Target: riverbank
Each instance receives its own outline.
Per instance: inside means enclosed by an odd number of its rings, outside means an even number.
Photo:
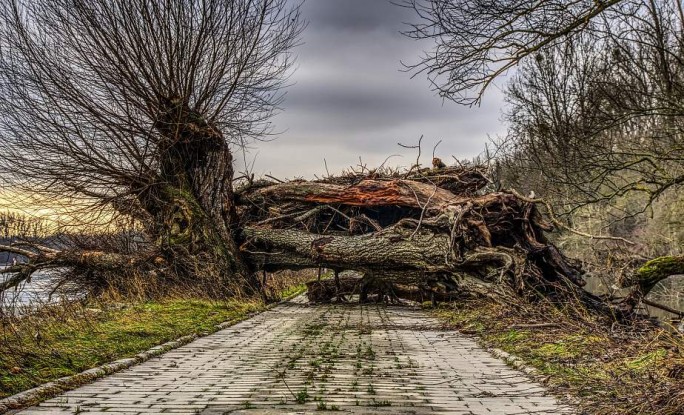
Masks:
[[[464,333],[477,335],[484,346],[501,349],[521,359],[538,373],[542,382],[559,396],[566,396],[587,413],[601,415],[634,414],[667,415],[684,413],[684,336],[666,328],[659,328],[648,325],[637,327],[613,327],[612,331],[591,322],[573,320],[556,308],[542,304],[504,304],[484,299],[474,299],[440,306],[433,311],[445,324]]]

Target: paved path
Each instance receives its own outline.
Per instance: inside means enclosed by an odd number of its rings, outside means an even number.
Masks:
[[[242,414],[247,415],[324,413],[385,414],[548,414],[571,413],[545,394],[545,389],[491,356],[471,339],[452,331],[440,331],[439,323],[422,311],[405,307],[366,305],[309,306],[300,298],[144,363],[56,397],[21,414],[72,414],[76,413],[131,414],[181,413],[188,414]]]

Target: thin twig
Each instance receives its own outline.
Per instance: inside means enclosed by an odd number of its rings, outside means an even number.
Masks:
[[[643,303],[652,307],[660,309],[679,316],[680,317],[684,317],[684,311],[680,311],[661,304],[652,301],[644,298],[641,299]]]
[[[530,198],[523,196],[514,189],[508,189],[504,192],[514,195],[521,200],[528,203],[538,203],[542,204],[546,207],[549,217],[553,223],[557,226],[577,235],[592,239],[611,240],[620,241],[632,245],[636,245],[636,243],[622,237],[594,235],[577,230],[565,224],[558,220],[549,202],[541,198]]]
[[[401,143],[397,143],[399,146],[404,148],[411,149],[418,149],[418,153],[417,157],[416,162],[408,171],[405,175],[405,178],[409,176],[412,172],[414,168],[418,168],[419,171],[420,169],[421,145],[423,136],[424,135],[421,135],[418,141],[418,144],[414,146],[405,145]]]
[[[434,160],[435,156],[436,150],[439,145],[441,144],[442,140],[439,140],[435,145],[433,148],[432,157]]]
[[[286,182],[271,175],[267,174],[264,176],[267,177],[271,179],[280,183],[286,183]]]
[[[434,188],[432,193],[428,198],[424,206],[422,207],[421,212],[418,223],[414,231],[409,238],[410,241],[416,234],[419,230],[422,224],[425,213],[426,210],[429,205],[431,200],[436,193],[438,189],[438,187],[437,186],[433,184]],[[413,189],[411,188],[412,191],[416,197],[417,202],[420,207],[420,202],[418,199],[417,195]]]

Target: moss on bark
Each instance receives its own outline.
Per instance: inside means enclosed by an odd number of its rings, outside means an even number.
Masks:
[[[684,255],[679,256],[666,256],[656,258],[647,262],[636,271],[637,283],[642,293],[646,295],[650,290],[654,288],[656,284],[672,275],[684,274]]]

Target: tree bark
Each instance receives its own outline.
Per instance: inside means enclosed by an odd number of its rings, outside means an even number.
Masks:
[[[410,232],[401,228],[387,230],[373,234],[353,236],[335,235],[319,235],[297,230],[275,229],[245,228],[243,232],[245,244],[240,248],[249,262],[268,271],[322,267],[336,269],[347,269],[370,273],[377,272],[402,272],[408,275],[415,273],[433,273],[446,272],[451,270],[446,261],[448,256],[449,240],[446,235],[422,233],[409,240]]]
[[[676,275],[684,275],[684,255],[678,256],[669,256],[659,257],[648,261],[634,272],[631,277],[620,281],[620,285],[624,287],[633,287],[632,292],[627,296],[623,302],[623,308],[632,309],[638,305],[658,283],[671,276]]]
[[[173,97],[161,101],[159,120],[155,125],[164,138],[156,145],[160,161],[160,177],[143,191],[138,194],[141,204],[153,219],[147,228],[167,261],[175,265],[176,271],[191,278],[201,274],[215,276],[217,281],[230,280],[251,281],[252,272],[240,256],[236,241],[238,233],[235,228],[237,221],[232,184],[233,175],[232,154],[221,132],[194,112],[179,98]]]

